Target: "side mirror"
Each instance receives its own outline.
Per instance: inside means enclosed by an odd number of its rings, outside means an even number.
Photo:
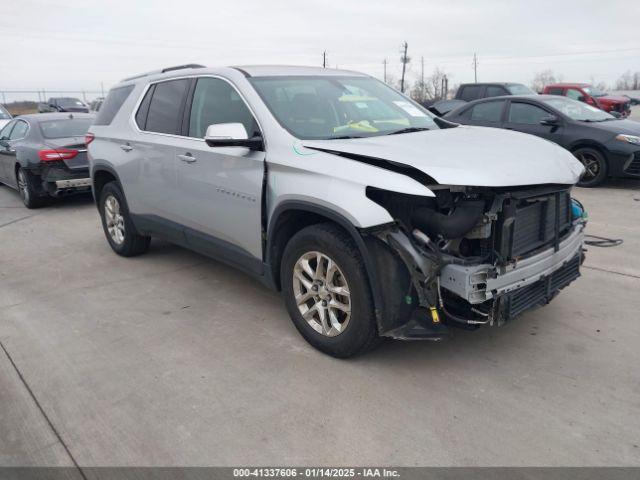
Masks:
[[[550,115],[540,120],[540,124],[542,125],[551,126],[557,126],[561,123],[558,117],[554,115]]]
[[[245,147],[254,150],[260,150],[264,148],[263,138],[259,136],[249,138],[246,130],[243,124],[239,123],[222,123],[218,124],[213,124],[208,126],[204,139],[208,146],[213,147]]]

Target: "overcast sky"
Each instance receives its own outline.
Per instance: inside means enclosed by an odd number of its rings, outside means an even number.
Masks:
[[[450,83],[473,82],[472,58],[475,51],[479,58],[479,81],[515,81],[529,84],[535,73],[550,67],[565,80],[613,83],[626,70],[640,71],[640,0],[555,0],[551,1],[519,0],[388,0],[174,0],[170,1],[124,0],[27,0],[13,1],[3,0],[0,12],[0,39],[3,45],[0,66],[0,90],[62,89],[69,90],[100,90],[101,81],[106,89],[126,76],[171,65],[194,62],[211,66],[273,63],[303,65],[321,65],[323,49],[328,52],[329,66],[359,70],[382,78],[382,59],[388,58],[390,75],[400,77],[399,47],[405,39],[409,45],[411,79],[420,73],[420,56],[424,56],[427,75],[437,65],[451,75]]]

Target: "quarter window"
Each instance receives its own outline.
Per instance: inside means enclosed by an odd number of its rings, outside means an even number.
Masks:
[[[149,106],[149,109],[145,126],[145,130],[151,132],[171,134],[179,134],[180,130],[182,108],[188,85],[188,80],[184,79],[163,82],[156,84]]]
[[[242,123],[250,137],[259,133],[257,124],[252,114],[235,89],[226,81],[216,78],[203,77],[198,79],[193,97],[190,114],[188,136],[196,138],[204,138],[208,125],[223,123]]]
[[[475,121],[488,122],[500,122],[505,101],[501,100],[502,101],[493,101],[481,103],[473,107],[471,111],[470,119]]]
[[[26,122],[22,121],[17,121],[9,137],[9,140],[14,140],[21,139],[25,137],[28,129],[28,125]]]
[[[114,118],[129,95],[135,86],[130,85],[113,89],[109,92],[104,102],[100,107],[99,112],[96,117],[94,124],[97,125],[110,125]]]
[[[509,114],[509,122],[517,124],[529,124],[527,125],[539,124],[541,120],[551,115],[545,110],[539,107],[530,104],[513,102],[510,107]]]

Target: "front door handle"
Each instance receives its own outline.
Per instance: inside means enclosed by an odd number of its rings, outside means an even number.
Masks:
[[[192,155],[189,153],[182,155],[177,155],[178,158],[182,161],[188,163],[192,163],[196,162],[196,158]]]
[[[133,147],[131,145],[127,144],[122,144],[124,145],[120,145],[120,147],[123,151],[128,152],[132,151],[133,149]]]

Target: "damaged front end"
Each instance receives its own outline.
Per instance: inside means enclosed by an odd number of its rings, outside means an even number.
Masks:
[[[583,239],[586,222],[581,212],[574,209],[569,187],[565,185],[547,185],[538,187],[500,188],[435,186],[435,198],[408,195],[372,188],[367,188],[367,197],[387,209],[396,222],[369,232],[369,246],[376,249],[373,256],[378,259],[378,271],[385,272],[384,295],[395,297],[384,301],[379,328],[381,335],[402,339],[439,339],[447,335],[449,326],[475,329],[482,325],[501,325],[529,309],[549,302],[562,289],[578,277],[583,257]]]

